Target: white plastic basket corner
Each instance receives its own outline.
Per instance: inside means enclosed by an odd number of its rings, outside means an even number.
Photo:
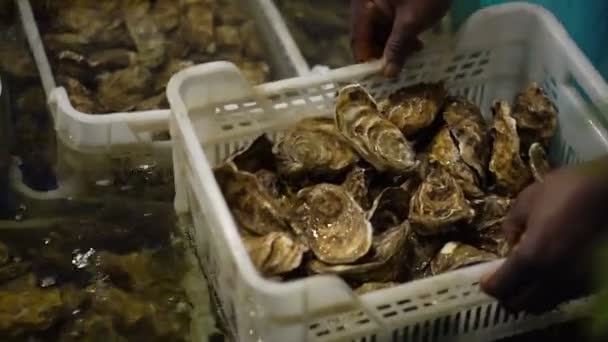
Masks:
[[[379,63],[350,66],[319,75],[311,75],[252,87],[248,85],[236,67],[228,63],[211,63],[190,68],[174,76],[166,89],[171,107],[170,126],[173,138],[173,154],[176,189],[175,207],[179,214],[193,223],[192,235],[198,252],[198,256],[215,291],[234,338],[244,341],[324,341],[347,340],[370,341],[490,341],[573,319],[585,313],[586,301],[582,300],[563,305],[560,309],[541,316],[510,315],[479,290],[479,276],[497,267],[496,263],[480,265],[357,297],[343,281],[333,276],[318,276],[282,283],[265,279],[256,271],[245,250],[227,205],[213,175],[211,168],[264,132],[276,140],[286,127],[305,117],[332,115],[335,91],[348,83],[361,83],[374,97],[381,98],[404,86],[425,81],[445,80],[451,93],[465,96],[479,105],[487,119],[490,106],[495,99],[513,100],[517,92],[533,80],[541,84],[559,109],[558,132],[550,148],[550,158],[557,164],[571,164],[605,155],[608,150],[608,135],[592,109],[607,104],[608,87],[551,14],[537,6],[516,3],[487,8],[474,15],[449,45],[426,50],[410,59],[401,75],[395,79],[387,80],[378,75]]]

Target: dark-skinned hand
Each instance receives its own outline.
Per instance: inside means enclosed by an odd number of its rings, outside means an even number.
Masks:
[[[440,20],[449,9],[450,0],[351,0],[352,23],[351,42],[355,57],[360,63],[372,59],[383,58],[384,64],[384,72],[386,76],[396,76],[401,69],[407,56],[421,48],[423,43],[417,38],[419,34]]]
[[[608,172],[601,167],[591,172],[573,168],[560,170],[548,175],[543,182],[534,184],[526,188],[517,198],[502,227],[513,250],[502,265],[495,273],[486,275],[482,280],[481,287],[488,294],[498,299],[505,308],[514,312],[523,311],[534,313],[541,313],[551,310],[564,301],[578,297],[590,290],[590,286],[594,246],[603,239],[608,221]],[[599,165],[607,165],[604,160]]]

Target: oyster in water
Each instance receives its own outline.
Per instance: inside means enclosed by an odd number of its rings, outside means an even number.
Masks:
[[[403,276],[407,274],[407,269],[400,264],[405,260],[406,251],[406,244],[410,229],[409,222],[405,221],[400,225],[395,226],[374,237],[372,248],[369,254],[356,264],[345,264],[333,265],[317,260],[312,260],[309,264],[309,269],[312,273],[321,274],[337,274],[351,281],[362,282],[387,282],[404,280]]]
[[[491,253],[480,250],[472,246],[456,242],[447,242],[431,262],[431,271],[433,275],[436,275],[468,266],[498,259],[497,256]]]
[[[511,115],[511,107],[504,101],[496,101],[493,107],[494,121],[492,131],[494,139],[493,148],[489,166],[489,170],[494,176],[498,190],[510,195],[514,195],[520,192],[530,181],[531,177],[530,172],[520,155],[520,141],[516,126],[516,122]]]
[[[535,141],[541,141],[546,147],[554,135],[557,127],[557,110],[555,106],[543,90],[535,83],[531,83],[526,89],[517,96],[513,111],[513,117],[516,121],[522,137],[523,147],[525,150]]]
[[[278,169],[281,174],[287,177],[292,177],[326,175],[334,175],[345,170],[355,164],[359,158],[354,151],[340,135],[331,119],[307,119],[300,122],[286,132],[284,138],[277,142],[273,149],[278,161]]]
[[[275,276],[289,272],[299,267],[302,262],[303,255],[308,249],[293,237],[290,233],[284,232],[272,232],[263,236],[251,236],[243,233],[242,238],[246,248],[256,268],[265,276]]]
[[[431,144],[431,149],[428,157],[430,162],[438,165],[443,168],[454,177],[467,196],[475,198],[483,196],[483,191],[480,189],[479,178],[475,171],[464,162],[448,128],[443,127],[434,138]]]
[[[358,84],[343,87],[338,93],[336,100],[335,119],[337,128],[361,156],[379,171],[387,171],[400,174],[406,173],[414,169],[418,164],[415,159],[415,153],[411,144],[405,138],[399,129],[389,121],[380,115],[376,104],[370,94]]]
[[[480,111],[476,105],[464,98],[452,98],[446,108],[443,117],[451,134],[454,138],[457,144],[460,155],[463,161],[475,171],[480,180],[485,180],[485,174],[490,152],[488,128]]]
[[[296,197],[292,213],[292,226],[299,235],[303,236],[318,259],[329,264],[344,264],[354,262],[368,253],[372,243],[372,228],[363,210],[355,200],[342,187],[330,184],[319,184],[299,191]]]
[[[256,176],[248,172],[238,171],[233,163],[227,163],[215,169],[215,176],[234,217],[240,227],[256,235],[263,235],[273,232],[282,232],[290,230],[283,209],[278,201],[270,195],[266,188],[260,183]]]
[[[418,84],[401,89],[391,95],[384,101],[380,102],[380,109],[387,118],[401,130],[406,137],[412,137],[423,129],[428,127],[433,123],[441,108],[446,94],[446,91],[442,83],[434,84]]]
[[[463,191],[456,180],[446,171],[442,168],[434,168],[419,187],[411,199],[410,204],[409,218],[415,231],[422,235],[434,235],[453,230],[453,225],[461,221],[470,222],[475,215],[475,212],[466,199]]]
[[[138,103],[146,98],[150,83],[152,82],[152,75],[149,70],[141,66],[135,66],[130,68],[124,69],[102,76],[99,83],[98,92],[100,102],[104,107],[113,112],[122,112],[132,110]]]
[[[551,171],[551,166],[548,159],[546,152],[542,144],[538,143],[533,143],[529,149],[528,155],[529,159],[528,161],[530,169],[535,180],[539,182],[543,180],[546,175]]]

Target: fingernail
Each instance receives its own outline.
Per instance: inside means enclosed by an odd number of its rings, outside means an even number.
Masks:
[[[384,69],[384,75],[387,77],[394,77],[398,75],[400,71],[400,69],[394,64],[390,63],[386,65]]]

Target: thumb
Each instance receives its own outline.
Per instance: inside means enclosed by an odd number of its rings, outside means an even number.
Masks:
[[[392,30],[385,46],[384,55],[384,72],[386,76],[392,77],[397,75],[402,68],[406,57],[410,54],[422,48],[422,42],[416,37],[415,26],[409,21],[397,16],[392,28]]]

